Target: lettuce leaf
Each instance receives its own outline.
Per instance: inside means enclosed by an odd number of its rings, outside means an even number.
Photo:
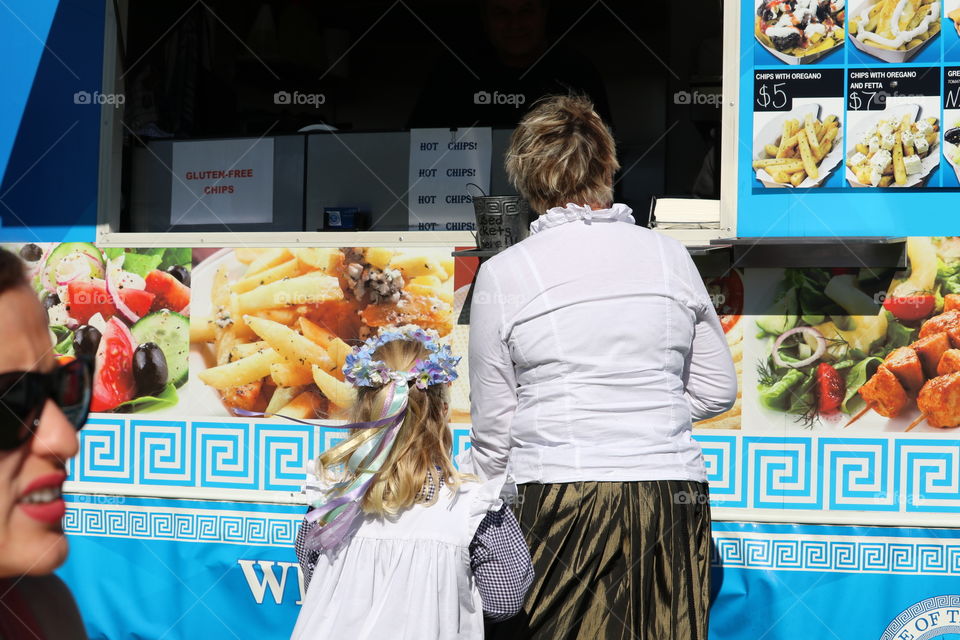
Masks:
[[[175,386],[169,382],[162,391],[157,396],[143,396],[132,399],[117,406],[116,411],[120,412],[141,413],[173,407],[178,403],[178,397]]]
[[[859,390],[873,374],[882,362],[882,359],[878,357],[869,357],[862,360],[848,370],[845,377],[846,387],[846,391],[844,399],[841,405],[841,410],[847,414],[851,414],[862,408],[864,403],[858,392]]]
[[[73,339],[74,335],[72,330],[65,326],[61,325],[54,325],[50,327],[56,338],[57,343],[54,347],[54,351],[60,355],[74,355]]]

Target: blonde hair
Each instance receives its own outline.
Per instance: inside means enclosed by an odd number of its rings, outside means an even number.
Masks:
[[[506,156],[505,167],[510,182],[539,215],[551,208],[569,203],[584,205],[594,203],[608,205],[613,201],[613,176],[620,166],[616,156],[615,142],[609,129],[595,111],[591,102],[584,96],[550,96],[539,102],[527,113],[514,132]]]
[[[374,480],[361,505],[364,512],[377,515],[395,514],[417,503],[430,504],[436,501],[442,481],[452,491],[456,491],[462,482],[473,477],[457,472],[451,459],[452,437],[447,420],[447,402],[446,385],[437,384],[422,390],[410,385],[407,412],[390,454]],[[412,368],[418,359],[424,359],[430,354],[421,343],[413,340],[395,340],[380,347],[373,355],[373,359],[383,361],[391,370],[406,371]],[[357,429],[348,441],[321,455],[318,460],[318,468],[328,473],[335,467],[345,463],[356,449],[369,439],[380,433],[380,429]],[[388,391],[387,387],[374,388],[358,387],[358,399],[355,405],[353,418],[357,423],[380,419]],[[425,487],[431,485],[436,488],[429,501],[423,492]]]

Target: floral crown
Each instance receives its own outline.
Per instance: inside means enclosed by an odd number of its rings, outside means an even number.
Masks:
[[[391,381],[406,381],[421,390],[433,385],[452,382],[458,378],[456,367],[461,358],[453,355],[449,345],[440,344],[438,335],[433,331],[428,331],[414,325],[407,325],[402,327],[383,330],[378,336],[369,339],[347,356],[343,371],[346,380],[355,386],[362,387],[380,387]],[[372,359],[374,352],[384,345],[397,340],[407,340],[420,342],[430,354],[424,359],[419,359],[409,371],[393,371],[384,362]]]

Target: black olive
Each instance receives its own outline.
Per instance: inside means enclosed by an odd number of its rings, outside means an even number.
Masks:
[[[830,14],[830,0],[821,0],[818,5],[816,10],[816,14],[817,20],[821,23],[825,21]]]
[[[48,310],[52,307],[61,303],[59,296],[55,293],[49,292],[43,296],[42,300],[42,304],[45,310]]]
[[[791,32],[788,36],[773,36],[771,39],[776,49],[780,51],[788,50],[799,46],[801,42],[801,34],[799,30]]]
[[[945,141],[951,144],[960,145],[960,127],[956,127],[948,130],[945,134]]]
[[[168,367],[164,353],[156,343],[148,342],[137,346],[133,358],[133,374],[137,389],[138,395],[143,396],[156,394],[162,391],[168,380]]]
[[[96,327],[88,325],[82,325],[75,330],[74,337],[74,350],[77,356],[85,356],[91,358],[95,357],[102,336],[100,331]]]
[[[189,270],[180,265],[174,265],[167,269],[168,273],[173,276],[179,281],[189,288],[191,279]]]
[[[22,259],[28,262],[34,262],[40,259],[43,254],[42,249],[37,245],[33,243],[29,243],[24,245],[20,250],[19,254]]]

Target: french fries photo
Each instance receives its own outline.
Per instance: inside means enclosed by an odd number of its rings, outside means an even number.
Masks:
[[[779,0],[762,0],[757,8],[755,22],[755,36],[762,45],[771,51],[795,58],[804,58],[827,52],[843,44],[845,40],[844,26],[845,10],[843,2],[819,0],[802,0],[793,3],[783,2]]]
[[[753,167],[758,173],[758,178],[763,182],[768,176],[773,182],[792,187],[815,186],[829,173],[829,169],[822,168],[823,162],[834,148],[840,138],[840,119],[832,114],[821,121],[808,112],[803,120],[789,118],[785,120],[779,138],[764,146],[762,156],[753,160]]]
[[[939,119],[932,117],[915,120],[913,115],[907,114],[901,117],[881,119],[861,135],[853,148],[849,150],[846,164],[856,181],[861,185],[876,187],[901,187],[922,185],[922,177],[925,173],[925,161],[928,157],[936,161],[939,157],[938,149],[940,136]]]
[[[448,337],[453,329],[453,259],[441,250],[398,250],[384,247],[339,249],[304,247],[259,249],[253,248],[223,250],[211,265],[197,264],[194,283],[208,282],[210,309],[200,304],[194,311],[190,334],[194,352],[206,365],[197,372],[197,383],[215,392],[228,413],[237,410],[301,420],[321,418],[346,419],[356,399],[356,390],[344,380],[342,369],[353,347],[385,327],[414,324]]]
[[[898,52],[913,52],[940,33],[941,2],[937,0],[880,0],[872,3],[868,2],[864,3],[858,12],[849,19],[850,35],[870,53],[870,49]],[[904,59],[887,61],[905,61]]]

